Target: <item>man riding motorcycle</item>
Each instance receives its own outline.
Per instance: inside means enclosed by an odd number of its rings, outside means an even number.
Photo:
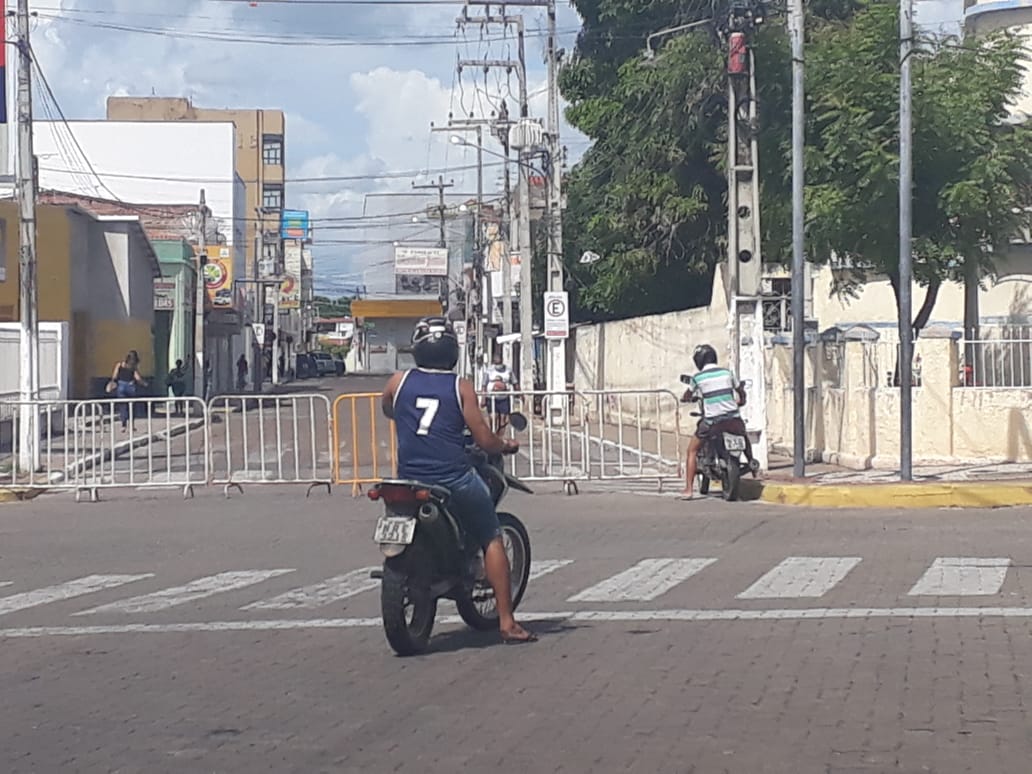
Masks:
[[[518,442],[505,440],[492,433],[479,406],[473,384],[453,372],[459,357],[460,348],[452,324],[442,317],[430,317],[418,321],[412,336],[415,369],[396,373],[389,379],[382,396],[382,408],[385,415],[395,421],[397,436],[399,478],[446,487],[450,491],[449,506],[466,531],[483,546],[486,577],[494,590],[501,637],[506,642],[530,642],[538,639],[514,620],[511,592],[510,569],[493,500],[487,485],[475,470],[467,455],[464,430],[468,427],[476,444],[488,455],[517,450]]]
[[[686,462],[686,487],[680,498],[688,500],[693,499],[698,453],[706,439],[719,432],[729,432],[742,435],[746,440],[746,457],[752,461],[752,452],[745,425],[740,416],[739,407],[746,404],[746,395],[744,385],[737,381],[732,371],[717,364],[717,354],[712,346],[703,343],[694,350],[693,357],[698,373],[692,377],[682,399],[683,403],[701,401],[702,413],[695,433],[689,443]]]

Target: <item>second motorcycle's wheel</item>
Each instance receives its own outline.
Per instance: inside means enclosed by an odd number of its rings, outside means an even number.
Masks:
[[[737,501],[739,496],[740,476],[740,470],[737,461],[731,460],[722,474],[722,496],[725,501]]]
[[[429,643],[436,615],[437,601],[431,595],[431,582],[433,570],[430,555],[419,542],[413,544],[400,556],[386,559],[381,586],[381,612],[386,637],[393,650],[400,656],[414,655],[425,651]]]
[[[710,486],[710,481],[709,477],[702,473],[700,476],[699,493],[706,496],[709,492]]]
[[[513,514],[499,513],[503,544],[510,564],[510,585],[514,611],[517,607],[525,594],[529,578],[531,555],[529,536],[524,526]],[[484,631],[497,630],[499,623],[494,592],[486,578],[477,581],[469,595],[461,598],[455,603],[462,620],[473,629]]]

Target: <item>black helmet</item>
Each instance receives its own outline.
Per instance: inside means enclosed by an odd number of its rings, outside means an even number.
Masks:
[[[449,371],[455,369],[459,356],[458,340],[451,323],[443,317],[428,317],[420,320],[416,325],[412,336],[413,354],[417,367],[428,369]]]
[[[718,360],[716,352],[713,347],[707,344],[703,344],[696,347],[693,354],[693,359],[697,368],[701,370],[707,365],[716,364]]]

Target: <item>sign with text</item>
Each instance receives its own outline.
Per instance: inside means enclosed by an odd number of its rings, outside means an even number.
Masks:
[[[308,211],[292,210],[283,210],[281,218],[281,237],[284,239],[290,239],[307,240],[310,236],[310,219]]]
[[[170,311],[175,309],[176,291],[176,283],[174,280],[162,279],[155,279],[153,282],[153,311]]]
[[[569,337],[569,301],[567,292],[550,291],[544,293],[544,338],[564,339]]]
[[[280,288],[279,307],[283,309],[296,309],[300,307],[301,290],[300,283],[302,264],[302,247],[300,241],[284,242],[284,277]]]
[[[442,276],[448,276],[448,248],[402,247],[395,247],[395,275]]]

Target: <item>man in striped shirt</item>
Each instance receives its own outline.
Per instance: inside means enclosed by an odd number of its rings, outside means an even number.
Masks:
[[[702,414],[695,433],[689,444],[686,463],[686,487],[682,494],[682,499],[692,499],[697,468],[697,455],[706,438],[714,431],[727,431],[745,435],[746,429],[738,408],[746,402],[745,391],[731,370],[718,365],[716,351],[708,343],[697,347],[692,355],[699,372],[691,378],[684,396],[685,401],[700,401],[702,406]],[[751,460],[751,447],[746,436],[746,455]]]

